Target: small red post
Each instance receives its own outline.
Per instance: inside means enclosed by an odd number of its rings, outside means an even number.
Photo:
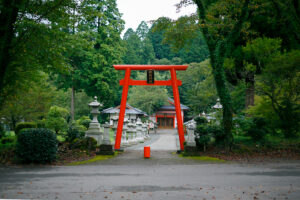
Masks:
[[[177,122],[178,134],[179,134],[180,148],[182,150],[184,150],[184,141],[185,141],[183,128],[183,124],[181,112],[180,101],[178,89],[177,83],[177,79],[176,72],[174,68],[173,67],[170,71],[171,75],[173,91],[174,101],[176,113]]]
[[[150,146],[145,146],[144,149],[144,158],[150,158]]]
[[[124,119],[126,106],[127,96],[128,94],[129,82],[131,70],[130,68],[127,68],[125,72],[124,84],[123,88],[122,97],[120,108],[120,112],[119,115],[117,131],[116,136],[115,146],[115,150],[119,150],[120,148],[122,133]]]

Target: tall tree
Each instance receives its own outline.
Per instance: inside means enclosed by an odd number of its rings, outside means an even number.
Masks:
[[[214,31],[216,30],[210,25],[215,25],[210,20],[210,16],[208,16],[208,11],[214,7],[218,2],[220,4],[228,2],[224,1],[209,1],[195,0],[191,1],[187,0],[183,0],[179,6],[188,3],[196,3],[198,10],[199,22],[200,28],[206,41],[209,51],[210,57],[210,61],[213,71],[214,78],[217,91],[219,97],[223,106],[223,118],[224,138],[224,142],[227,146],[231,144],[233,139],[231,131],[232,127],[232,110],[231,99],[229,91],[226,84],[226,79],[224,65],[224,60],[230,53],[234,47],[234,43],[238,40],[244,23],[248,17],[248,10],[249,0],[238,2],[233,6],[239,10],[235,18],[235,22],[231,26],[229,30],[220,35]],[[221,21],[225,18],[221,13],[217,13]]]
[[[149,31],[149,28],[146,22],[144,21],[142,21],[139,25],[136,30],[136,33],[141,40],[144,40],[146,38]]]
[[[1,73],[0,82],[0,106],[5,102],[5,98],[19,88],[25,89],[24,85],[30,83],[39,70],[49,71],[53,69],[63,71],[66,65],[64,54],[65,50],[66,34],[63,30],[64,25],[69,22],[69,9],[73,6],[74,0],[56,0],[52,1],[48,0],[42,1],[23,0],[7,1],[0,1],[1,34],[0,35],[0,53]]]
[[[70,38],[70,44],[66,56],[68,60],[69,67],[66,73],[59,75],[57,80],[59,87],[67,89],[68,88],[73,88],[72,93],[73,95],[75,91],[83,90],[90,96],[98,96],[100,100],[107,106],[113,105],[116,99],[116,94],[118,89],[117,78],[117,73],[112,67],[113,64],[120,63],[124,51],[123,44],[120,37],[120,34],[124,27],[124,23],[116,6],[115,0],[95,1],[97,0],[89,0],[81,3],[75,13],[78,15],[75,22],[75,29],[73,24],[68,27],[71,31]]]
[[[141,55],[142,49],[142,42],[139,37],[133,29],[129,28],[125,33],[124,35],[124,39],[126,47],[126,53],[123,58],[124,63],[127,64],[142,64],[142,59]]]
[[[111,65],[120,63],[125,50],[120,35],[124,27],[124,22],[122,19],[116,4],[116,0],[108,0],[102,1],[90,0],[83,4],[87,12],[95,13],[90,17],[85,19],[82,28],[89,33],[88,37],[95,42],[93,51],[89,52],[86,59],[91,62],[84,62],[83,66],[84,70],[82,76],[84,79],[82,83],[84,89],[89,96],[98,96],[105,106],[112,106],[116,100],[116,96],[119,85],[118,84],[118,74]]]

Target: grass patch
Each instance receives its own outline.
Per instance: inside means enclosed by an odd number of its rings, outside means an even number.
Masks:
[[[94,162],[106,160],[112,158],[117,155],[118,155],[118,152],[114,152],[114,155],[98,155],[91,159],[83,161],[78,161],[67,164],[67,166],[75,166],[85,164],[89,164]]]
[[[205,162],[212,162],[217,163],[215,162],[222,163],[226,162],[227,161],[218,158],[206,156],[184,156],[181,154],[180,153],[180,157],[187,158],[187,159],[191,159]]]

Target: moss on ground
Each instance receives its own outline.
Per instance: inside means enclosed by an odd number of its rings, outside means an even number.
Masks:
[[[84,164],[88,164],[96,162],[106,160],[114,157],[119,154],[117,153],[119,152],[114,152],[114,155],[98,155],[94,157],[91,159],[83,161],[78,161],[67,164],[67,166],[75,166]]]
[[[187,158],[187,159],[191,159],[205,162],[223,163],[227,161],[218,158],[206,156],[183,156],[181,153],[180,157]]]

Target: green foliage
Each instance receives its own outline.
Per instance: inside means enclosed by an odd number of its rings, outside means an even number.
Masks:
[[[42,120],[40,120],[36,121],[37,127],[38,128],[46,128],[46,120],[44,119]]]
[[[13,160],[15,155],[16,143],[17,142],[12,142],[14,143],[8,143],[2,144],[1,142],[0,147],[0,163],[3,163],[4,164],[8,162]]]
[[[149,30],[148,26],[147,26],[146,22],[142,21],[134,33],[134,30],[130,28],[126,31],[124,35],[124,39],[127,51],[123,58],[124,63],[127,64],[149,64],[153,62],[155,56],[153,46],[148,36]]]
[[[138,108],[149,114],[151,114],[159,108],[166,102],[168,97],[166,88],[164,87],[160,87],[140,86],[135,86],[130,89],[128,103],[133,106]],[[155,72],[155,77],[158,78],[159,74]],[[140,74],[141,79],[146,79],[142,77],[142,74]]]
[[[208,121],[203,117],[196,117],[195,120],[197,124],[197,125],[195,133],[197,140],[196,138],[196,143],[197,147],[204,150],[205,151],[208,144],[211,140],[212,135],[211,134],[208,130],[207,128],[208,126]]]
[[[22,131],[21,131],[17,139],[16,154],[21,161],[32,163],[30,162],[37,163],[46,163],[54,161],[56,159],[57,147],[57,143],[56,136],[51,130],[47,129],[30,129]]]
[[[284,132],[286,137],[296,137],[299,132],[300,110],[299,99],[300,91],[299,87],[300,81],[299,71],[300,59],[300,50],[295,50],[288,53],[285,53],[274,58],[269,62],[264,70],[264,73],[258,78],[257,89],[258,93],[262,96],[264,103],[269,102],[270,106],[278,121],[274,123],[275,127],[280,128]],[[260,112],[263,116],[265,114]]]
[[[16,143],[16,137],[12,136],[7,136],[0,139],[1,140],[1,144]]]
[[[89,123],[90,125],[91,119],[87,116],[82,116],[80,119],[76,120],[76,124],[77,124],[84,126],[87,130],[89,127]]]
[[[0,139],[5,136],[5,132],[4,128],[0,122]]]
[[[238,135],[244,135],[247,131],[248,130],[249,130],[253,122],[251,118],[249,117],[247,117],[243,115],[239,115],[235,117],[234,122],[237,136]]]
[[[65,49],[65,45],[69,41],[65,39],[67,34],[64,30],[66,24],[70,23],[70,14],[69,10],[74,7],[75,1],[70,0],[58,1],[27,1],[21,1],[9,3],[0,2],[1,16],[1,25],[0,49],[1,51],[0,56],[1,74],[0,83],[1,105],[8,95],[15,93],[15,90],[28,90],[31,82],[35,79],[38,71],[41,70],[47,71],[52,70],[63,71],[67,65],[66,64],[64,55]]]
[[[15,134],[18,135],[19,135],[19,134],[22,129],[31,128],[37,128],[37,124],[34,122],[21,122],[17,124],[15,130]]]
[[[97,141],[93,138],[91,137],[87,137],[80,139],[81,138],[77,138],[73,140],[70,144],[70,148],[74,149],[89,150],[93,151],[96,150],[97,145]]]
[[[0,114],[1,118],[4,118],[4,122],[10,125],[11,129],[14,129],[17,123],[23,120],[28,121],[36,121],[45,118],[50,107],[52,103],[55,98],[57,93],[54,88],[49,81],[48,75],[39,71],[40,72],[35,72],[35,76],[40,80],[34,80],[36,79],[31,80],[30,87],[28,88],[22,88],[18,89],[6,96],[6,99],[3,105],[2,109],[0,109]]]
[[[266,120],[263,118],[259,117],[255,117],[254,119],[253,117],[253,122],[249,129],[248,131],[247,129],[247,135],[251,137],[255,142],[261,142],[263,141],[265,136],[267,133],[266,125]]]
[[[182,103],[190,107],[191,109],[190,113],[195,116],[204,111],[209,112],[214,104],[217,98],[217,92],[215,87],[211,68],[209,64],[209,59],[200,63],[191,63],[186,71],[178,72],[178,77],[183,83],[181,87],[179,87],[179,91],[182,99]]]
[[[208,123],[207,119],[204,117],[197,117],[194,119],[197,124],[197,125],[204,124]]]
[[[83,138],[85,136],[85,132],[83,131],[81,127],[78,127],[75,123],[70,126],[69,127],[67,131],[67,134],[66,141],[71,142],[75,140],[77,138]]]
[[[269,62],[272,57],[278,56],[280,52],[281,42],[283,42],[279,39],[265,38],[257,38],[255,39],[247,42],[246,46],[242,48],[244,53],[245,61],[248,62],[246,65],[246,70],[249,71],[257,72],[261,72],[262,68]],[[250,62],[251,63],[253,67],[249,68],[248,66],[250,66]]]
[[[56,134],[61,133],[67,129],[67,123],[66,118],[68,114],[68,111],[64,108],[63,108],[56,106],[52,106],[49,111],[46,120],[46,127],[55,131]]]

